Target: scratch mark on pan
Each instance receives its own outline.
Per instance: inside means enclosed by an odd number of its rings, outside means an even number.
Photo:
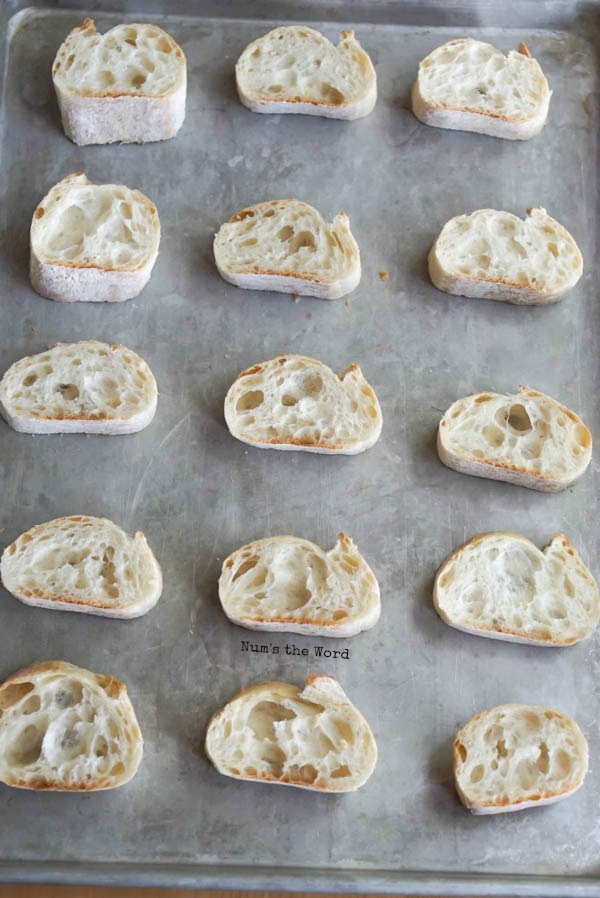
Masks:
[[[191,416],[191,412],[187,412],[167,433],[149,459],[136,487],[129,513],[130,517],[135,513],[142,494],[147,476],[155,460],[160,454],[163,448],[188,420]]]

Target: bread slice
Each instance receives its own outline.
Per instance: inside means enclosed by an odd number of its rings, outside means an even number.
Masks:
[[[342,31],[337,48],[319,32],[306,26],[291,25],[276,28],[247,46],[236,63],[236,83],[241,102],[252,111],[262,113],[298,113],[350,120],[364,117],[373,110],[377,98],[377,78],[371,60],[354,37],[354,31]]]
[[[381,609],[379,587],[375,576],[351,539],[341,532],[336,546],[326,553],[314,543],[292,536],[276,536],[255,541],[237,550],[224,561],[219,582],[219,596],[224,612],[233,623],[254,630],[291,632],[329,637],[349,637],[374,626],[378,621]]]
[[[162,589],[161,570],[143,534],[139,532],[132,538],[109,519],[85,516],[71,516],[57,519],[36,526],[20,536],[4,550],[0,563],[0,574],[4,587],[25,604],[52,609],[76,611],[116,618],[134,618],[145,614],[158,602]]]
[[[527,217],[523,220],[508,212],[486,209],[453,218],[446,223],[431,249],[428,259],[430,278],[438,289],[451,294],[497,300],[526,305],[548,304],[560,300],[575,286],[583,273],[583,262],[580,250],[570,233],[540,207],[527,210]]]
[[[547,646],[569,646],[589,636],[600,621],[600,595],[594,578],[564,534],[556,533],[542,552],[529,540],[516,533],[498,531],[479,535],[454,550],[440,566],[435,579],[433,595],[434,606],[441,618],[451,626],[468,633],[515,642]]]
[[[448,129],[475,132],[495,137],[517,140],[526,140],[539,133],[547,120],[551,92],[546,79],[537,61],[531,57],[525,44],[521,43],[517,51],[510,51],[504,54],[487,43],[467,38],[453,40],[437,48],[420,62],[417,79],[412,88],[412,106],[415,116],[425,124]]]
[[[217,270],[226,281],[242,288],[299,294],[326,299],[337,299],[353,291],[360,283],[361,271],[359,248],[350,230],[349,217],[341,211],[329,225],[314,207],[293,198],[259,203],[238,212],[218,230],[214,243],[214,253]]]
[[[59,49],[51,69],[65,134],[77,144],[144,143],[168,139],[176,135],[184,121],[186,97],[186,61],[183,51],[167,33],[155,25],[131,23],[118,25],[103,35],[97,33],[92,19],[86,18],[82,26],[72,30]]]
[[[522,704],[505,704],[481,712],[473,717],[456,735],[453,745],[453,763],[456,789],[463,804],[474,814],[491,814],[514,811],[552,803],[567,797],[581,786],[588,768],[588,745],[576,721],[561,713],[544,707]]]
[[[555,400],[535,390],[521,386],[517,395],[487,392],[470,395],[453,403],[443,416],[438,429],[437,447],[440,460],[449,467],[461,473],[503,481],[545,492],[559,492],[574,483],[585,471],[591,460],[592,436],[578,416]]]
[[[283,355],[272,360],[257,364],[242,372],[230,388],[225,399],[225,420],[232,435],[241,441],[260,448],[307,451],[328,454],[357,454],[373,446],[379,437],[382,429],[382,414],[376,395],[364,378],[359,365],[351,364],[339,377],[321,362],[300,355]]]
[[[152,202],[140,191],[116,184],[93,185],[81,172],[65,178],[52,188],[35,210],[31,227],[30,279],[34,289],[43,297],[59,301],[118,302],[137,296],[149,280],[157,257],[160,239],[160,224],[157,211]]]
[[[129,349],[120,345],[88,340],[72,343],[58,343],[44,352],[20,359],[9,368],[0,381],[0,413],[14,430],[29,433],[66,433],[129,434],[141,430],[151,422],[155,413],[158,395],[155,379],[146,362]]]
[[[377,759],[377,749],[374,737],[366,721],[348,699],[338,681],[330,676],[310,675],[302,691],[288,683],[270,682],[255,685],[240,692],[212,717],[207,731],[205,745],[207,755],[219,772],[237,779],[274,783],[330,793],[353,791],[363,785],[373,772]]]
[[[137,771],[143,752],[143,740],[125,685],[114,677],[97,674],[63,661],[49,661],[34,664],[17,672],[0,686],[0,782],[24,789],[83,792],[115,788],[129,781]]]

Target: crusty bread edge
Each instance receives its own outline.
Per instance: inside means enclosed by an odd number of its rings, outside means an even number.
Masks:
[[[341,298],[355,290],[361,279],[361,268],[359,260],[355,269],[343,278],[329,283],[317,279],[310,276],[296,276],[289,274],[270,273],[266,271],[257,273],[246,272],[242,273],[233,273],[222,267],[217,260],[215,255],[215,261],[218,272],[225,281],[243,289],[259,290],[294,294],[328,300],[335,300]]]
[[[571,555],[575,555],[594,583],[596,582],[589,570],[566,536],[561,532],[553,533],[545,547],[541,550],[530,540],[522,535],[513,531],[487,531],[477,535],[453,549],[441,563],[435,575],[433,590],[433,603],[435,611],[448,626],[467,634],[522,644],[526,644],[549,648],[570,646],[588,638],[593,631],[585,635],[567,640],[561,640],[550,637],[546,638],[534,638],[527,636],[525,632],[520,630],[509,630],[498,627],[479,628],[469,627],[458,623],[450,619],[439,603],[438,581],[444,573],[448,565],[467,547],[474,547],[492,537],[507,537],[521,542],[529,546],[533,546],[544,554],[546,549],[550,547],[555,540],[560,540]]]
[[[11,428],[17,432],[35,434],[86,433],[100,435],[127,435],[139,432],[151,423],[155,415],[157,404],[157,398],[155,394],[151,407],[127,419],[102,419],[94,420],[83,418],[55,418],[33,418],[25,416],[9,414],[0,399],[0,414]]]
[[[90,96],[73,94],[55,85],[63,128],[67,137],[79,146],[121,143],[134,143],[143,144],[170,139],[176,136],[184,122],[187,86],[185,81],[171,95],[158,97],[140,95]]]
[[[30,258],[30,277],[33,288],[41,296],[47,299],[63,302],[121,302],[138,296],[149,280],[158,254],[158,248],[154,251],[151,257],[140,267],[135,270],[122,270],[88,266],[80,266],[76,264],[62,265],[41,262],[32,247]]]
[[[529,119],[521,120],[509,119],[500,115],[487,114],[462,108],[454,109],[432,106],[423,99],[418,80],[413,83],[411,94],[412,111],[415,117],[425,125],[446,129],[478,133],[493,137],[512,140],[527,140],[537,135],[543,128],[547,120],[550,99],[549,95],[537,114]]]

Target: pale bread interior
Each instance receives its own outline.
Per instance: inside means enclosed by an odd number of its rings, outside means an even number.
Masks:
[[[583,781],[588,767],[588,751],[586,739],[573,719],[547,708],[520,704],[507,704],[481,712],[471,719],[458,733],[454,741],[454,771],[457,790],[464,804],[475,813],[497,813],[556,801],[575,791]]]
[[[379,586],[371,570],[352,541],[341,533],[337,545],[327,554],[315,544],[292,536],[271,537],[255,541],[237,550],[224,562],[219,583],[219,597],[226,615],[234,622],[253,629],[281,629],[335,636],[349,636],[373,626],[379,618],[380,610]]]
[[[564,534],[555,534],[542,552],[529,540],[517,534],[505,532],[493,532],[478,536],[454,551],[439,568],[434,587],[434,603],[439,614],[450,625],[480,635],[548,645],[568,645],[585,638],[595,629],[600,618],[600,597],[595,580]]]
[[[500,466],[530,475],[569,484],[582,474],[590,461],[592,441],[590,433],[578,416],[549,397],[526,387],[520,387],[518,395],[511,395],[488,392],[471,395],[457,401],[444,414],[439,430],[439,444],[443,454],[448,457],[465,461]]]
[[[284,683],[265,683],[243,690],[212,718],[206,735],[206,752],[220,773],[237,778],[270,782],[329,792],[344,792],[356,789],[366,781],[373,771],[377,758],[377,750],[373,734],[363,717],[350,702],[337,681],[332,677],[310,676],[303,691]]]
[[[108,97],[125,95],[159,97],[167,96],[186,83],[185,55],[175,41],[157,25],[132,23],[118,25],[102,35],[97,33],[93,21],[87,18],[81,27],[76,28],[69,34],[57,53],[52,72],[57,89],[81,96]]]
[[[472,279],[487,282],[508,284],[551,295],[560,295],[572,288],[582,275],[583,260],[576,242],[566,229],[548,215],[542,207],[530,209],[525,221],[508,212],[489,209],[478,210],[468,215],[457,216],[446,223],[434,245],[433,254],[444,275],[456,279]]]
[[[538,63],[526,53],[512,50],[505,54],[485,42],[465,38],[451,41],[436,49],[419,64],[418,86],[423,102],[434,109],[444,109],[473,112],[517,122],[528,120],[544,113],[549,103],[550,93],[547,81]]]
[[[344,281],[351,277],[360,277],[360,259],[358,246],[350,231],[348,217],[340,212],[330,225],[312,206],[297,200],[285,199],[260,203],[242,210],[221,226],[214,243],[215,260],[221,273],[241,276],[263,274],[295,277],[327,284]]]
[[[60,343],[39,354],[21,359],[11,366],[0,381],[0,401],[5,417],[38,421],[70,419],[95,421],[120,422],[152,415],[156,402],[157,390],[154,378],[146,363],[132,351],[124,347],[90,340],[73,343]]]
[[[239,91],[244,102],[269,103],[285,101],[297,103],[301,102],[341,109],[356,106],[367,101],[370,107],[361,114],[366,114],[374,104],[376,92],[376,75],[369,58],[354,38],[353,32],[343,32],[337,48],[319,32],[306,26],[282,26],[254,41],[242,53],[236,66],[236,77]]]
[[[157,603],[163,585],[160,569],[142,532],[131,537],[115,524],[107,519],[87,516],[72,516],[57,519],[38,525],[20,536],[4,550],[0,564],[2,583],[7,590],[27,603],[51,608],[59,607],[118,617],[135,617],[146,612]]]
[[[357,365],[352,365],[338,377],[323,363],[303,356],[289,355],[256,365],[240,374],[228,392],[225,401],[225,418],[231,433],[243,441],[262,446],[281,446],[338,452],[357,452],[372,446],[381,432],[382,420],[377,398]]]
[[[47,662],[34,665],[17,673],[0,687],[0,782],[24,788],[81,791],[112,788],[127,782],[135,773],[142,757],[143,743],[138,724],[124,685],[114,678],[93,673],[65,662]]]
[[[53,187],[35,210],[31,228],[31,248],[36,257],[44,264],[71,266],[76,268],[93,267],[107,270],[134,271],[144,266],[157,255],[160,238],[160,226],[156,208],[144,194],[123,185],[110,184],[94,185],[82,174],[75,174],[67,177]]]

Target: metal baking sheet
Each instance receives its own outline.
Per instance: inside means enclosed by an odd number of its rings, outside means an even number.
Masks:
[[[437,461],[434,436],[441,413],[455,398],[482,389],[511,391],[524,382],[572,406],[600,436],[597,278],[597,44],[600,4],[592,2],[448,3],[190,3],[99,4],[40,3],[35,10],[5,1],[2,135],[0,368],[57,340],[98,339],[123,342],[145,357],[161,389],[157,417],[143,433],[129,437],[27,436],[0,426],[1,544],[38,522],[71,512],[106,515],[130,530],[144,530],[163,567],[165,587],[159,605],[143,619],[123,622],[24,607],[3,591],[0,608],[0,677],[38,659],[61,658],[126,681],[145,737],[144,764],[131,784],[113,792],[80,796],[0,790],[0,879],[9,880],[460,894],[593,896],[600,894],[600,636],[565,650],[545,650],[473,638],[444,626],[431,607],[434,570],[453,546],[481,531],[506,528],[522,532],[541,545],[562,528],[599,574],[598,461],[574,488],[553,496],[455,474]],[[215,773],[200,747],[208,717],[241,687],[275,677],[301,684],[311,671],[336,675],[373,727],[381,755],[375,774],[361,791],[339,797],[237,782]],[[186,123],[176,140],[145,146],[75,147],[62,133],[49,75],[52,59],[65,34],[91,12],[102,31],[122,20],[152,20],[169,30],[188,55],[189,87]],[[230,625],[218,606],[217,581],[222,560],[244,542],[270,534],[294,533],[330,548],[341,528],[355,539],[380,579],[384,611],[377,628],[339,644],[349,658],[316,657],[324,639],[252,633]],[[144,191],[157,205],[162,225],[161,251],[151,281],[139,298],[118,306],[64,305],[39,299],[28,282],[28,230],[34,206],[55,182],[76,170],[99,182],[121,182]],[[240,370],[286,350],[315,356],[337,371],[356,360],[381,399],[384,433],[375,447],[358,457],[327,457],[250,449],[229,436],[221,414],[225,391]],[[508,700],[548,704],[575,716],[589,739],[592,766],[583,789],[561,805],[497,818],[474,819],[460,806],[452,787],[450,749],[454,731],[476,711]],[[443,295],[427,281],[426,255],[434,237],[448,217],[488,205],[523,214],[530,205],[542,205],[576,236],[586,261],[584,277],[569,297],[552,308],[522,308]],[[330,218],[342,208],[348,213],[362,253],[363,282],[347,301],[331,302],[238,290],[219,279],[210,248],[218,224],[246,204],[287,195],[304,199]],[[466,33],[508,50],[524,40],[541,63],[553,90],[550,121],[540,136],[522,144],[424,127],[409,112],[409,91],[419,60],[438,44]],[[300,116],[266,116],[249,113],[236,99],[232,66],[245,44],[276,23],[297,20],[313,24],[331,38],[352,26],[377,67],[380,94],[375,113],[353,124]]]

